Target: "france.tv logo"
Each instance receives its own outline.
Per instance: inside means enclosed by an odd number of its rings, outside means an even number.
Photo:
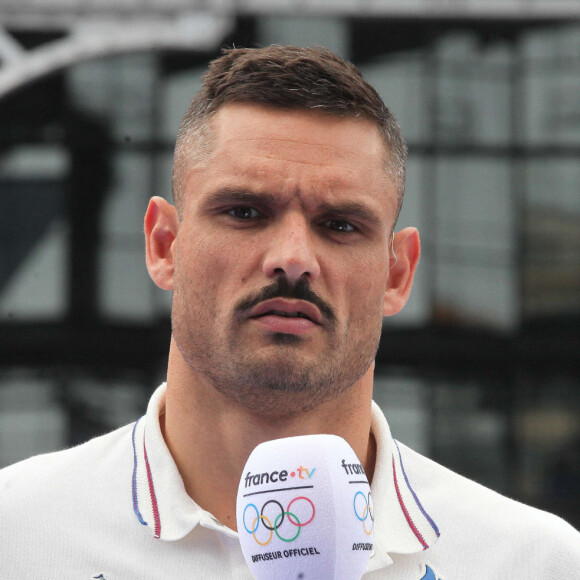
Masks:
[[[306,468],[301,465],[301,466],[292,471],[284,470],[268,472],[264,472],[260,474],[252,474],[249,470],[245,477],[245,488],[264,484],[284,482],[288,481],[288,478],[295,478],[303,480],[307,479],[311,479],[317,468]]]

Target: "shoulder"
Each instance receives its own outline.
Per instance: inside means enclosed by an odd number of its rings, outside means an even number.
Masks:
[[[54,453],[36,456],[0,470],[0,578],[48,577],[57,570],[89,574],[91,561],[97,549],[101,550],[128,534],[132,530],[131,489],[133,462],[132,424],[76,447]]]
[[[436,551],[459,553],[478,559],[480,554],[494,554],[495,564],[504,571],[507,565],[522,569],[544,570],[545,578],[561,577],[549,575],[554,571],[576,573],[580,565],[580,533],[561,518],[511,499],[462,476],[442,466],[399,443],[405,467],[422,501],[441,529],[441,537],[435,547]]]
[[[132,425],[128,425],[82,444],[71,448],[51,453],[35,456],[4,468],[0,470],[0,489],[2,494],[8,493],[14,486],[24,491],[28,486],[44,485],[48,479],[66,478],[71,469],[75,472],[91,471],[98,467],[99,463],[104,460],[111,461],[115,453],[121,451],[120,447],[126,447],[131,435]],[[17,482],[17,486],[13,485]]]
[[[64,511],[72,504],[75,497],[89,494],[96,489],[122,474],[123,478],[131,469],[131,424],[75,447],[57,452],[36,456],[12,465],[0,470],[0,517],[4,522],[19,517],[34,510],[38,514],[54,511]]]

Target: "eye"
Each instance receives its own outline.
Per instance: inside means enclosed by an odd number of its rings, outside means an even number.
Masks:
[[[235,218],[242,220],[247,220],[257,218],[263,216],[259,211],[252,207],[239,206],[241,207],[230,208],[227,212],[227,214]]]
[[[326,227],[334,231],[342,233],[348,233],[353,232],[358,229],[348,221],[344,220],[331,219],[323,222],[324,227]]]

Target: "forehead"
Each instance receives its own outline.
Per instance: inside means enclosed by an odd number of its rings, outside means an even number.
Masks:
[[[377,127],[366,119],[345,118],[314,111],[287,111],[250,104],[233,103],[223,106],[211,121],[211,150],[202,167],[193,168],[190,175],[196,182],[196,187],[188,188],[198,191],[201,184],[211,187],[230,187],[267,188],[269,193],[280,195],[301,192],[310,196],[315,193],[333,196],[361,196],[376,200],[377,211],[395,209],[397,191],[385,169],[385,145]],[[236,179],[239,183],[228,183]]]

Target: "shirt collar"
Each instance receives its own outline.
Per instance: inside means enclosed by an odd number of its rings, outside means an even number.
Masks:
[[[165,412],[165,382],[154,393],[150,400],[146,415],[136,422],[133,429],[133,456],[134,464],[132,482],[133,509],[138,521],[158,539],[172,541],[182,539],[198,525],[214,529],[236,538],[236,533],[221,524],[209,513],[196,504],[188,495],[176,465],[166,445],[161,431],[159,417]],[[373,496],[375,511],[374,556],[371,560],[368,572],[390,563],[389,553],[408,554],[428,549],[437,541],[439,534],[437,526],[422,505],[405,469],[399,445],[392,437],[387,421],[379,407],[373,401],[371,428],[377,442],[377,457],[371,489]]]
[[[133,465],[132,487],[133,509],[138,520],[156,538],[167,541],[173,541],[181,539],[191,532],[197,525],[216,529],[229,535],[238,536],[235,532],[223,526],[208,512],[196,504],[187,493],[181,476],[162,435],[159,418],[165,411],[165,400],[166,384],[164,383],[154,393],[149,402],[146,415],[136,422],[133,429]]]
[[[377,404],[373,402],[371,428],[377,444],[377,456],[371,489],[373,497],[375,512],[374,554],[367,571],[376,569],[390,562],[389,554],[410,554],[426,550],[435,544],[440,535],[438,527],[422,505],[417,492],[405,468],[400,446],[392,437],[386,418]]]

